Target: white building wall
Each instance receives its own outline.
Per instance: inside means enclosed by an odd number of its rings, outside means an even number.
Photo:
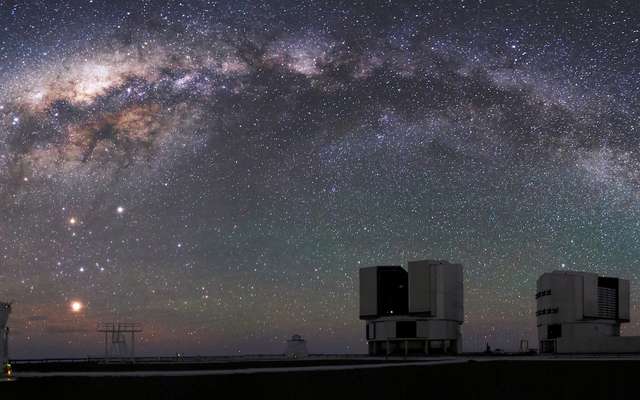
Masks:
[[[619,336],[619,324],[615,323],[615,321],[602,320],[597,322],[577,322],[569,324],[564,324],[562,328],[562,337],[569,338],[586,338],[590,339],[603,336]]]
[[[399,321],[416,321],[416,335],[415,339],[444,340],[456,340],[460,335],[460,324],[455,321],[435,319],[422,319],[403,316],[397,317],[385,317],[378,320],[368,322],[369,326],[369,332],[376,336],[370,340],[377,340],[396,339],[400,338],[397,333],[396,324]]]
[[[464,319],[463,300],[463,279],[462,266],[459,264],[447,264],[437,266],[437,274],[442,283],[442,289],[438,292],[442,305],[442,319],[457,321],[461,323]]]
[[[605,279],[599,284],[598,274],[570,271],[555,271],[551,273],[545,273],[537,281],[537,328],[540,341],[553,341],[557,353],[627,353],[640,351],[640,337],[620,337],[620,322],[629,322],[629,305],[630,299],[629,280],[617,279],[617,291]],[[607,299],[611,299],[617,292],[617,302],[613,309]],[[551,334],[556,335],[559,331],[560,337],[548,336]]]
[[[409,286],[409,312],[414,314],[433,315],[437,313],[434,307],[436,300],[435,292],[434,288],[432,288],[432,282],[435,287],[435,279],[432,279],[432,270],[428,261],[409,262],[408,274]]]
[[[409,313],[427,316],[434,318],[452,320],[462,323],[464,319],[463,300],[463,279],[462,264],[451,264],[445,261],[424,260],[409,262]]]
[[[380,332],[380,338],[396,338],[396,325],[395,320],[385,320],[387,321],[376,322],[376,332]]]
[[[360,316],[361,318],[370,316],[374,316],[378,313],[377,304],[377,288],[378,290],[377,281],[377,267],[367,267],[359,269]]]
[[[618,317],[621,321],[626,322],[630,322],[630,282],[627,280],[620,280],[619,285],[618,308]]]
[[[560,338],[556,340],[556,348],[558,353],[565,353],[569,354],[576,353],[640,353],[640,337],[636,336],[625,337],[625,336],[602,336],[598,337],[582,337]]]
[[[417,337],[441,340],[453,340],[457,338],[459,334],[460,328],[458,323],[454,321],[436,320],[417,321]]]

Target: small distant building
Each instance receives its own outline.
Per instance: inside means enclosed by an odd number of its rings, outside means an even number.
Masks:
[[[11,303],[4,303],[0,302],[0,367],[4,366],[8,361],[9,354],[8,350],[9,330],[7,326],[8,319],[11,312]]]
[[[537,305],[536,318],[540,353],[640,353],[640,337],[628,337],[620,336],[620,324],[630,321],[630,285],[628,280],[611,277],[603,277],[593,273],[570,271],[555,271],[541,275],[537,282],[536,301]]]
[[[456,354],[461,352],[462,344],[461,326],[464,320],[463,311],[463,270],[461,264],[452,264],[446,261],[425,260],[409,262],[408,272],[399,266],[382,266],[368,267],[360,269],[360,319],[366,320],[366,335],[369,355],[398,355]]]
[[[286,344],[285,355],[290,358],[303,358],[308,356],[308,353],[306,344],[306,340],[303,339],[302,336],[295,334],[288,340]]]

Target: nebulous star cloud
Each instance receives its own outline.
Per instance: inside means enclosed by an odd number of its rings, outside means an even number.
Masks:
[[[539,86],[529,70],[506,67],[498,60],[487,59],[477,66],[463,51],[446,51],[447,45],[421,42],[418,38],[403,48],[375,40],[361,52],[349,51],[350,44],[310,32],[302,32],[303,37],[286,36],[268,41],[244,38],[204,41],[184,52],[162,43],[162,39],[140,46],[111,46],[110,51],[75,56],[27,73],[30,79],[16,81],[3,102],[3,121],[5,159],[12,172],[46,176],[92,165],[115,169],[147,165],[169,153],[175,156],[173,145],[198,137],[204,131],[209,138],[225,131],[227,124],[251,124],[252,110],[243,115],[243,110],[271,102],[286,103],[299,108],[290,110],[294,114],[303,112],[322,113],[323,108],[307,112],[308,104],[325,102],[338,105],[333,116],[321,116],[335,126],[328,140],[338,139],[371,120],[380,119],[390,110],[409,125],[425,128],[397,140],[424,143],[420,138],[436,138],[439,143],[454,146],[456,151],[480,153],[490,157],[501,149],[526,146],[537,151],[571,153],[573,148],[589,151],[596,146],[593,121],[577,115],[565,98],[553,96],[566,91],[547,82]],[[262,121],[263,135],[278,131],[282,127]],[[434,133],[431,122],[436,117],[442,126],[453,125],[455,130],[443,128]],[[287,114],[282,112],[279,124],[287,125]],[[274,85],[289,82],[276,91]],[[591,101],[582,99],[583,108]],[[263,115],[268,121],[274,115]]]
[[[101,54],[92,59],[76,58],[51,66],[51,71],[37,71],[32,73],[40,76],[32,80],[16,83],[3,103],[3,139],[5,155],[12,170],[28,175],[45,176],[58,173],[63,174],[83,165],[94,165],[98,168],[122,168],[134,164],[143,164],[163,155],[167,147],[176,142],[175,138],[195,136],[196,122],[213,102],[222,79],[243,75],[247,67],[236,59],[213,60],[206,58],[196,60],[174,54],[167,54],[163,49],[154,49],[143,55],[132,51]]]

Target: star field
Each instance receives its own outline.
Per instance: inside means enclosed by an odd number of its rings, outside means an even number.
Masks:
[[[534,285],[539,274],[556,269],[578,269],[631,279],[633,304],[640,304],[640,205],[640,97],[640,7],[633,2],[526,2],[458,1],[426,2],[198,1],[0,1],[0,269],[0,299],[16,301],[11,319],[13,357],[76,356],[101,353],[101,339],[96,324],[116,320],[140,322],[144,329],[138,349],[145,354],[222,354],[282,352],[286,336],[303,334],[312,352],[365,352],[364,327],[358,319],[357,271],[361,266],[395,264],[422,258],[447,259],[465,266],[465,351],[482,350],[487,341],[495,348],[515,349],[523,338],[535,343]],[[640,333],[638,306],[634,306],[628,332]]]

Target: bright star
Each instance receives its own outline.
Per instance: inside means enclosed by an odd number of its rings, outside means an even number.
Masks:
[[[74,313],[79,313],[84,307],[83,303],[79,301],[72,301],[70,305],[71,311]]]

